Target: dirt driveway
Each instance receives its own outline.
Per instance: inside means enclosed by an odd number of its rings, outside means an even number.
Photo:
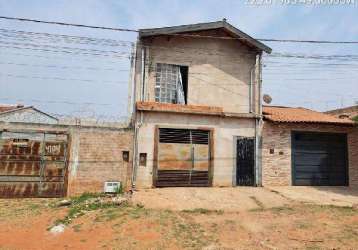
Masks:
[[[291,186],[285,187],[271,187],[267,189],[278,193],[287,198],[295,201],[313,203],[319,205],[349,206],[350,207],[354,206],[358,206],[358,188],[342,187],[321,187]]]
[[[342,187],[322,187],[318,188],[312,187],[275,187],[269,188],[247,187],[237,187],[233,188],[174,188],[146,189],[140,190],[134,193],[133,198],[133,202],[142,203],[145,207],[157,209],[186,210],[201,208],[212,210],[237,211],[245,211],[253,209],[279,207],[287,205],[293,202],[305,202],[320,205],[349,206],[358,205],[358,190],[354,190]]]
[[[169,188],[143,189],[133,193],[133,202],[142,203],[145,207],[157,209],[183,210],[187,210],[200,208],[212,210],[237,211],[246,211],[251,209],[279,207],[289,204],[289,200],[276,193],[264,188],[244,187],[237,187],[233,188]]]

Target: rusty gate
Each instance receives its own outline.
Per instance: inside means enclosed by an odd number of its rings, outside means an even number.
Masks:
[[[159,187],[188,186],[210,186],[210,145],[210,131],[204,130],[183,129],[163,128],[159,128],[159,140],[157,146],[157,157],[155,175],[155,181],[154,186]]]
[[[0,198],[30,197],[61,197],[66,194],[65,181],[67,161],[66,162],[68,135],[62,133],[50,132],[46,133],[32,132],[16,132],[0,131]]]

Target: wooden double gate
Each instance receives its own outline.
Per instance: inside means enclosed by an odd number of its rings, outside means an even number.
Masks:
[[[159,136],[156,148],[157,148],[154,179],[154,186],[159,187],[189,187],[210,186],[211,182],[210,163],[211,163],[210,150],[210,131],[204,130],[183,129],[163,128],[159,128]]]
[[[67,144],[68,140],[68,135],[60,133],[16,132],[0,131],[0,198],[31,197],[60,197],[64,196],[66,192],[65,187]]]

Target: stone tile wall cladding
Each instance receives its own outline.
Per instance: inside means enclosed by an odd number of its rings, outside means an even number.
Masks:
[[[131,130],[127,129],[118,130],[102,129],[82,129],[71,132],[70,155],[68,170],[68,196],[76,195],[85,192],[103,192],[104,181],[121,181],[124,188],[130,187],[131,172],[132,166],[132,156],[133,134]],[[123,151],[129,151],[129,160],[124,162],[123,158]]]
[[[262,143],[262,180],[263,186],[287,186],[292,185],[291,166],[291,131],[329,132],[336,133],[347,133],[349,172],[349,186],[358,188],[358,127],[347,127],[340,125],[314,124],[300,123],[274,123],[265,121],[263,126]],[[274,148],[274,154],[270,154],[270,148]]]

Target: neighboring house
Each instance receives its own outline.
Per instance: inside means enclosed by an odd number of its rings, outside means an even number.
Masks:
[[[262,148],[262,180],[264,186],[288,185],[321,186],[354,186],[358,187],[358,129],[352,120],[345,118],[338,118],[322,113],[303,108],[296,108],[273,106],[263,106],[264,123],[262,135],[263,139]]]
[[[260,185],[261,181],[259,151],[260,135],[261,111],[261,57],[264,52],[271,53],[270,48],[224,21],[170,27],[140,30],[135,75],[136,108],[135,129],[135,158],[133,182],[137,187],[196,186],[215,186]]]
[[[332,115],[338,117],[347,117],[356,121],[357,123],[358,121],[358,105],[354,105],[356,106],[351,106],[343,108],[332,110],[325,112],[327,114]]]
[[[31,123],[52,124],[56,124],[58,123],[58,119],[39,110],[31,106],[25,107],[22,105],[0,105],[0,122],[14,122]]]

